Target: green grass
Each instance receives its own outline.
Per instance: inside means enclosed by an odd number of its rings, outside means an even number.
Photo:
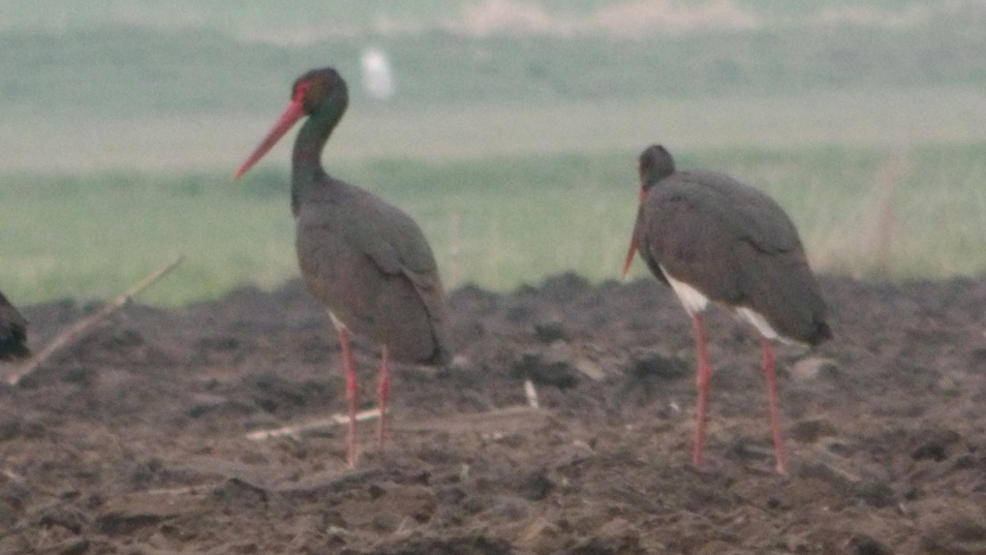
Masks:
[[[242,282],[271,287],[297,274],[286,182],[287,169],[263,169],[234,184],[225,175],[205,174],[183,176],[131,173],[101,173],[72,177],[5,174],[0,179],[0,206],[5,206],[4,243],[0,252],[0,282],[11,296],[25,303],[63,297],[108,299],[178,253],[189,256],[185,264],[141,299],[156,304],[174,305],[215,296]],[[415,216],[433,245],[448,287],[470,282],[495,290],[508,290],[522,283],[536,283],[549,274],[573,270],[593,280],[617,278],[633,222],[636,201],[635,150],[590,154],[558,154],[547,157],[517,157],[426,163],[392,159],[330,167],[335,175],[372,189]],[[913,148],[901,151],[828,147],[772,150],[737,148],[678,151],[679,167],[703,167],[724,170],[773,195],[791,214],[818,269],[885,279],[934,278],[985,272],[986,196],[981,184],[986,176],[986,144]],[[892,241],[881,241],[879,229],[890,229]],[[633,275],[647,273],[638,261]]]
[[[3,283],[13,291],[26,286],[23,296],[30,300],[55,297],[109,297],[125,290],[127,285],[178,253],[188,253],[189,259],[174,277],[148,296],[150,301],[168,303],[217,295],[239,280],[271,284],[286,275],[292,261],[288,253],[280,253],[290,247],[291,219],[272,217],[275,203],[271,199],[237,190],[235,186],[212,175],[172,177],[130,173],[105,173],[95,175],[47,178],[27,175],[5,175],[0,190],[8,217],[4,220]]]

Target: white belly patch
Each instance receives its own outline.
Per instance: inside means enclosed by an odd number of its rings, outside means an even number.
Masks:
[[[676,295],[689,315],[694,315],[703,311],[707,306],[709,299],[702,293],[693,287],[672,277],[665,269],[663,265],[659,265],[662,272],[667,279]]]
[[[347,326],[340,320],[336,316],[331,310],[327,310],[329,316],[332,323],[336,330],[340,332],[344,330],[348,330]]]
[[[692,286],[676,279],[667,272],[662,265],[658,265],[667,279],[676,295],[688,314],[693,316],[705,310],[709,302],[709,298]],[[770,340],[779,340],[786,342],[791,342],[778,334],[762,315],[748,307],[740,306],[734,308],[737,315],[740,319],[751,324],[766,338]]]
[[[771,340],[775,340],[779,339],[786,342],[785,338],[780,337],[778,333],[774,330],[762,315],[747,307],[736,307],[736,313],[740,318],[750,323],[766,338]]]

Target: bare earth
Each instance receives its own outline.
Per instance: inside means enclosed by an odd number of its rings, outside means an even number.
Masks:
[[[0,553],[536,553],[986,553],[986,279],[892,286],[823,278],[837,339],[812,353],[779,347],[780,392],[792,472],[787,479],[774,474],[758,339],[751,330],[720,309],[708,317],[713,376],[706,467],[698,471],[689,464],[694,396],[694,351],[689,320],[667,289],[652,280],[595,286],[569,275],[504,296],[463,288],[449,296],[458,349],[463,358],[448,369],[396,367],[392,393],[392,433],[384,454],[375,447],[373,421],[361,424],[363,453],[357,470],[344,468],[344,426],[258,441],[245,437],[251,431],[313,421],[345,410],[338,345],[323,312],[296,281],[270,294],[246,287],[220,300],[171,311],[131,305],[81,343],[14,387],[0,388]],[[25,308],[36,348],[93,308],[66,301]],[[375,407],[376,349],[357,342],[362,408]],[[536,385],[542,409],[528,409],[523,386],[526,376]]]

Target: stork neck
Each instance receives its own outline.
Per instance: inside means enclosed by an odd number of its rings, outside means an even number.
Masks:
[[[321,162],[321,155],[329,137],[341,118],[345,108],[344,103],[340,108],[329,102],[322,108],[310,114],[299,131],[294,144],[292,159],[292,196],[296,203],[304,198],[311,187],[324,181],[321,177],[325,175]]]

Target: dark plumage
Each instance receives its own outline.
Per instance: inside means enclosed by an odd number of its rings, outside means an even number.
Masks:
[[[652,145],[640,154],[641,201],[624,272],[637,249],[657,279],[672,286],[694,321],[699,357],[699,376],[700,400],[695,456],[696,465],[701,462],[701,445],[708,370],[701,313],[709,299],[731,308],[757,328],[764,338],[765,371],[771,396],[775,396],[773,381],[773,358],[767,338],[815,345],[831,337],[831,331],[825,320],[826,308],[817,283],[810,269],[796,228],[779,205],[763,193],[722,174],[704,171],[677,171],[671,155],[661,145]],[[784,471],[784,459],[779,422],[775,420],[775,441],[778,452],[778,469]]]
[[[297,224],[296,248],[303,278],[312,294],[326,305],[336,318],[353,332],[387,346],[389,354],[394,360],[432,364],[445,364],[450,358],[444,298],[436,264],[431,250],[421,230],[409,216],[370,193],[326,176],[324,190],[301,203],[296,214]]]
[[[348,460],[355,465],[355,437],[356,381],[349,349],[349,331],[369,338],[381,345],[382,359],[378,391],[381,411],[378,439],[383,444],[385,414],[389,392],[389,359],[426,364],[445,364],[451,355],[443,290],[433,253],[420,228],[408,215],[373,194],[327,175],[322,166],[320,156],[329,136],[346,110],[348,99],[347,85],[335,70],[328,68],[309,71],[294,82],[289,106],[266,137],[235,174],[239,178],[275,144],[298,119],[308,116],[295,141],[292,159],[291,207],[297,222],[296,248],[302,275],[311,293],[325,304],[338,331],[343,350],[350,414]]]
[[[696,288],[711,300],[732,307],[747,307],[764,316],[774,330],[785,339],[815,345],[832,336],[825,321],[826,307],[808,264],[797,230],[782,208],[767,195],[726,175],[705,171],[676,171],[670,154],[660,144],[647,148],[639,159],[643,195],[634,232],[641,256],[655,275],[668,284],[664,272]]]
[[[26,328],[27,322],[19,312],[0,291],[0,360],[10,360],[29,356],[30,352],[26,345]]]

